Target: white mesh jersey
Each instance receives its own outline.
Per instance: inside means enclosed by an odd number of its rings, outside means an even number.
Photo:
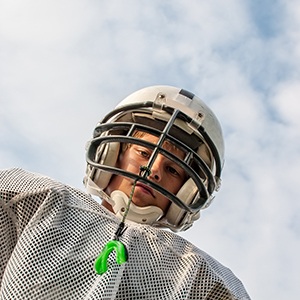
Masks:
[[[0,196],[1,202],[0,215],[1,247],[0,269],[2,281],[0,299],[133,299],[250,299],[242,284],[231,271],[178,235],[146,225],[130,224],[120,239],[128,251],[128,261],[121,265],[116,263],[115,252],[111,252],[108,259],[108,270],[102,275],[95,274],[94,261],[108,241],[112,240],[120,221],[88,195],[78,190],[43,176],[30,173],[20,169],[12,169],[0,171]]]

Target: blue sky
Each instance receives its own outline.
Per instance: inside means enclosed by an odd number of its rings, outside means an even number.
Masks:
[[[182,234],[186,238],[230,268],[242,280],[252,299],[298,299],[300,292],[298,280],[300,240],[298,172],[300,164],[300,110],[298,102],[300,91],[300,6],[299,1],[208,1],[200,0],[178,1],[141,0],[119,1],[66,1],[17,1],[0,0],[0,168],[18,167],[44,174],[81,189],[85,165],[85,144],[91,136],[95,124],[123,98],[137,89],[154,84],[169,84],[187,89],[198,95],[213,109],[223,126],[226,148],[222,186],[211,206],[203,212],[200,220],[188,231]]]

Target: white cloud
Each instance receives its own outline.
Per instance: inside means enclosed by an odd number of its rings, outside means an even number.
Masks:
[[[69,1],[50,1],[52,2],[42,1],[37,2],[32,0],[30,1],[2,1],[1,6],[1,35],[10,41],[18,43],[22,42],[23,43],[30,46],[39,45],[51,46],[53,44],[65,43],[66,39],[69,41],[76,38],[78,35],[82,34],[88,25],[90,25],[87,21],[92,12],[91,7],[80,1],[72,1],[71,5]],[[80,22],[80,21],[84,15],[84,22]]]
[[[277,86],[276,93],[273,100],[274,102],[274,106],[278,115],[285,124],[287,126],[292,130],[295,129],[294,134],[299,134],[300,124],[300,113],[298,101],[300,92],[299,80],[291,80],[286,82],[283,82]]]

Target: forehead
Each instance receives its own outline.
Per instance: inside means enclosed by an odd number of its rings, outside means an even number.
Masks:
[[[167,141],[166,140],[163,144],[163,148],[176,155],[177,157],[184,158],[185,154],[184,152],[176,147],[171,142]],[[155,144],[158,142],[159,138],[159,137],[152,135],[151,134],[142,132],[139,137],[142,139],[152,143]]]

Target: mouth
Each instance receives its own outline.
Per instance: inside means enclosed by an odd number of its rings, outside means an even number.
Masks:
[[[138,182],[136,183],[136,187],[138,187],[144,192],[151,195],[154,199],[155,197],[153,190],[153,189],[146,185],[142,183]]]

